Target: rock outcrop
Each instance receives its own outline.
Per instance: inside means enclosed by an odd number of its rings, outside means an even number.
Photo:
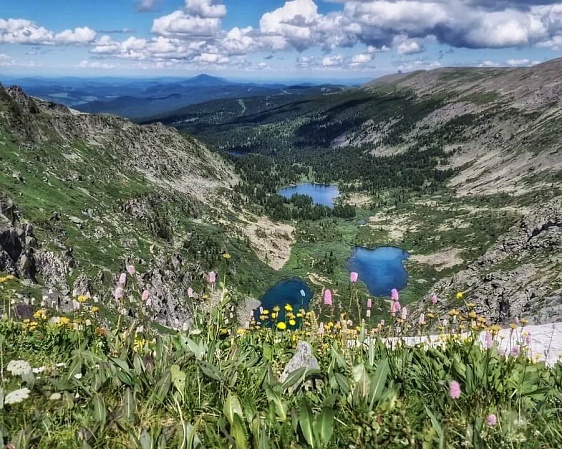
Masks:
[[[484,254],[466,269],[436,283],[433,289],[443,300],[442,305],[444,314],[449,308],[462,306],[462,301],[453,300],[456,292],[464,291],[464,301],[476,303],[478,313],[488,317],[493,322],[505,324],[515,319],[525,317],[535,324],[562,321],[562,199],[558,198],[545,205],[538,206],[530,213],[522,218],[519,224],[513,228]],[[424,304],[429,304],[429,298],[424,298]]]

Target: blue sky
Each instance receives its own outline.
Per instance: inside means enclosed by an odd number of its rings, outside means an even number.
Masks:
[[[0,75],[145,76],[190,76],[203,72],[230,78],[261,80],[330,80],[369,79],[385,74],[446,66],[525,66],[562,56],[562,2],[543,0],[273,0],[23,0],[13,1],[1,0],[0,17]]]

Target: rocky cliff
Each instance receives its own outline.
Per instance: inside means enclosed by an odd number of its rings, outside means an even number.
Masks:
[[[436,283],[433,289],[443,301],[440,305],[441,313],[446,314],[450,308],[462,308],[465,302],[472,302],[476,304],[476,311],[493,322],[506,324],[518,318],[526,318],[534,324],[562,321],[562,197],[543,205],[538,205],[521,219],[519,224],[515,226],[483,255],[465,269]],[[429,305],[429,296],[418,307],[418,313]],[[454,299],[457,292],[464,292],[463,300]]]

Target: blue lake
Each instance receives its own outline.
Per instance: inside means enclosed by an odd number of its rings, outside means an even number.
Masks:
[[[285,317],[285,312],[284,308],[286,304],[290,304],[295,314],[302,308],[307,310],[313,295],[313,293],[309,286],[302,280],[298,278],[293,278],[281,281],[269,289],[265,293],[260,299],[262,308],[272,313],[274,306],[279,306],[281,310],[279,313],[278,321],[284,321]],[[254,310],[254,319],[259,322],[260,309],[258,308]]]
[[[309,183],[301,184],[280,189],[277,193],[282,196],[289,199],[296,194],[307,195],[313,198],[313,203],[330,207],[333,207],[335,198],[340,194],[337,185],[328,185]]]
[[[408,278],[408,274],[402,262],[409,257],[409,253],[401,248],[393,247],[379,247],[374,249],[370,249],[361,247],[356,247],[352,256],[347,262],[347,268],[351,271],[356,271],[359,275],[359,280],[365,283],[370,293],[376,296],[389,296],[393,288],[400,290],[406,287]]]

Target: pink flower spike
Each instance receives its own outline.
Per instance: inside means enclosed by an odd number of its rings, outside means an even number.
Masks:
[[[356,272],[351,272],[350,275],[350,280],[352,283],[356,283],[358,279],[358,273]]]
[[[332,306],[332,294],[331,290],[327,289],[324,292],[323,296],[324,304],[330,306]]]
[[[456,380],[455,382],[454,380],[450,382],[449,396],[453,399],[458,399],[461,395],[461,389],[460,385]]]
[[[367,307],[369,310],[372,306],[372,302],[371,298],[368,298],[367,301]]]
[[[488,350],[489,349],[493,347],[493,336],[491,332],[486,332],[485,335],[485,346]]]
[[[406,320],[408,315],[408,311],[406,307],[403,307],[401,310],[401,318],[402,320]]]
[[[134,275],[136,272],[136,270],[134,266],[132,265],[128,265],[126,268],[127,272],[131,275]]]
[[[393,300],[391,305],[391,309],[390,311],[392,316],[396,316],[394,315],[401,310],[401,306],[398,300]]]
[[[209,272],[208,277],[210,283],[213,284],[216,282],[216,273],[214,271],[210,271],[212,272]]]
[[[319,335],[323,335],[325,332],[325,330],[323,322],[322,321],[319,325],[318,332]]]
[[[497,423],[497,416],[494,414],[489,414],[486,419],[486,422],[488,426],[495,426]]]
[[[114,292],[114,296],[116,300],[118,300],[122,298],[124,294],[124,291],[122,287],[121,286],[117,286]]]
[[[126,279],[127,277],[125,273],[121,273],[120,277],[119,278],[119,282],[118,280],[119,285],[124,286],[126,283]]]
[[[399,301],[399,295],[398,290],[393,288],[391,291],[391,298],[396,301]]]
[[[149,299],[150,295],[149,291],[147,290],[143,290],[141,298],[143,302],[145,302]]]
[[[433,305],[437,304],[439,300],[436,294],[434,293],[433,292],[431,299],[431,301]]]

